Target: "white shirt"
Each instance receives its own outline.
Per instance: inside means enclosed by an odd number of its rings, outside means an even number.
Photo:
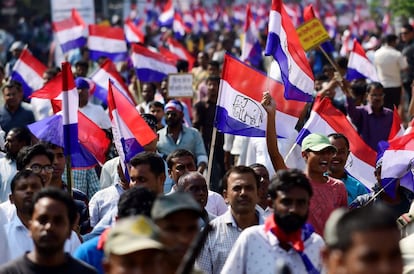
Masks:
[[[406,69],[408,65],[406,59],[400,52],[391,46],[385,45],[378,49],[375,53],[374,62],[379,79],[382,85],[386,88],[394,87],[398,87],[402,86],[401,73],[400,75],[401,70]]]
[[[286,251],[279,246],[279,241],[273,233],[264,229],[264,225],[260,225],[247,228],[241,234],[234,245],[223,268],[221,273],[229,274],[233,273],[237,274],[241,273],[274,274],[276,269],[276,264],[280,259],[287,264],[292,273],[299,274],[304,273],[308,273],[302,259],[298,253],[293,249]],[[305,248],[304,252],[312,263],[315,268],[321,272],[322,268],[322,259],[320,255],[321,250],[324,245],[323,239],[317,233],[313,233],[304,243]]]
[[[219,194],[213,191],[208,190],[208,200],[206,205],[205,208],[208,212],[216,216],[219,216],[223,214],[227,211],[228,207],[223,197]]]
[[[0,159],[0,203],[4,202],[9,200],[9,196],[11,192],[10,184],[14,176],[17,172],[16,165],[16,161],[12,161],[12,160],[5,157],[1,158]]]
[[[120,196],[125,190],[117,183],[116,184],[104,189],[99,191],[94,194],[89,202],[90,224],[92,228],[112,209],[117,207]]]
[[[0,204],[0,214],[2,218],[0,218],[0,226],[2,226],[6,224],[11,221],[16,213],[16,209],[15,205],[10,202],[10,200],[8,200]]]
[[[229,207],[228,211],[222,215],[216,218],[210,223],[213,227],[213,228],[208,235],[204,245],[196,262],[198,267],[207,274],[216,274],[220,272],[234,244],[241,233],[242,229],[238,227]],[[259,224],[263,224],[264,220],[260,214],[256,212],[259,219]]]
[[[32,239],[29,234],[29,231],[23,224],[16,214],[15,214],[10,222],[4,225],[5,234],[7,235],[7,239],[0,239],[0,242],[4,241],[8,241],[8,250],[9,260],[12,260],[34,249],[34,245]],[[76,233],[72,231],[71,237],[65,241],[64,251],[73,254],[74,252],[81,243]]]
[[[103,189],[115,184],[115,182],[118,182],[119,178],[118,172],[117,170],[120,159],[119,155],[105,162],[103,166],[101,171],[100,178],[101,189]]]
[[[111,122],[108,115],[104,110],[102,106],[93,104],[89,102],[83,107],[78,109],[101,128],[103,129],[107,129],[111,128]]]

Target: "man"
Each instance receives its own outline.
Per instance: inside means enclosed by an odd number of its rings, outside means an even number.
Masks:
[[[34,249],[29,249],[30,253],[20,254],[20,257],[0,268],[0,273],[11,274],[18,274],[22,273],[29,274],[34,273],[38,274],[45,273],[83,273],[88,274],[97,273],[91,267],[72,258],[66,251],[65,245],[70,237],[73,237],[72,227],[75,225],[77,217],[76,207],[71,197],[64,191],[54,188],[45,188],[37,193],[32,201],[31,217],[27,222],[31,237],[33,241]],[[25,239],[24,242],[31,242],[30,239]],[[30,171],[24,170],[22,174]]]
[[[274,213],[267,218],[265,225],[251,227],[244,230],[237,240],[223,268],[222,273],[265,273],[274,274],[278,260],[283,260],[293,273],[316,273],[315,270],[320,273],[322,269],[322,261],[320,257],[320,252],[325,243],[322,238],[305,225],[309,212],[310,199],[312,195],[312,188],[309,181],[303,173],[295,168],[291,170],[280,170],[272,179],[269,191],[272,202]]]
[[[355,106],[354,100],[351,94],[347,88],[344,89],[347,97],[347,111],[352,122],[356,127],[359,134],[366,143],[375,151],[377,151],[377,146],[379,141],[384,141],[388,140],[393,120],[393,111],[384,107],[384,93],[383,86],[377,82],[373,82],[367,85],[368,97],[368,104],[363,106]]]
[[[322,255],[327,274],[337,274],[341,273],[358,274],[375,274],[382,273],[392,274],[402,273],[403,265],[399,244],[400,234],[398,227],[392,213],[386,207],[375,205],[349,211],[343,209],[339,209],[332,214],[326,226],[324,237],[326,244],[326,248],[322,251]]]
[[[403,71],[402,75],[403,87],[408,98],[411,104],[412,98],[412,86],[414,78],[414,40],[414,27],[407,23],[401,27],[400,32],[400,36],[401,40],[404,44],[402,51],[402,55],[406,58],[408,66],[407,70]]]
[[[406,59],[401,52],[396,49],[398,37],[394,34],[389,34],[384,37],[383,45],[379,49],[375,51],[374,59],[374,63],[379,79],[381,83],[384,87],[385,98],[384,99],[384,106],[390,109],[394,109],[394,104],[398,109],[401,102],[401,98],[403,90],[402,88],[401,71],[407,69],[408,65]]]
[[[110,230],[104,247],[105,253],[105,258],[103,262],[105,273],[109,274],[130,273],[152,273],[157,274],[172,273],[167,260],[169,256],[164,247],[160,241],[160,235],[159,230],[149,218],[142,216],[137,216],[124,219],[116,223],[114,227]]]
[[[24,127],[30,124],[35,122],[34,115],[29,104],[23,102],[23,93],[22,86],[19,82],[12,80],[2,87],[2,91],[4,100],[4,105],[0,107],[0,125],[3,130],[7,133],[11,128],[18,127]]]
[[[263,224],[263,218],[255,208],[258,201],[257,192],[260,182],[258,177],[251,168],[244,166],[236,166],[228,170],[223,178],[223,195],[226,201],[229,205],[228,211],[224,214],[211,221],[212,230],[209,234],[197,260],[197,265],[206,273],[211,273],[215,274],[221,271],[233,245],[239,236],[242,230],[253,225]]]
[[[157,131],[161,129],[165,126],[164,115],[165,115],[164,110],[164,104],[158,101],[153,101],[149,103],[149,113],[155,116],[157,121],[156,127]]]
[[[257,176],[259,176],[260,180],[260,185],[258,191],[258,196],[259,200],[258,204],[257,204],[259,208],[258,209],[262,210],[261,213],[265,218],[270,215],[271,215],[273,210],[271,206],[270,205],[268,191],[270,182],[269,173],[265,166],[261,164],[256,163],[249,166],[249,167],[253,169]]]
[[[22,52],[25,47],[25,44],[21,41],[16,41],[10,46],[9,51],[11,54],[12,55],[10,60],[6,63],[5,68],[5,78],[9,78],[11,75],[13,68],[15,64],[19,58]]]
[[[151,213],[151,217],[161,230],[161,242],[164,244],[170,255],[168,260],[175,272],[194,239],[199,231],[199,219],[202,215],[202,210],[198,203],[194,200],[190,194],[182,192],[175,192],[169,195],[159,196],[155,201]]]
[[[165,127],[158,131],[159,139],[157,146],[158,151],[165,157],[175,150],[180,148],[189,150],[194,154],[197,160],[197,170],[202,174],[207,166],[207,155],[202,137],[197,130],[191,127],[187,127],[183,125],[183,107],[177,100],[170,100],[165,106],[166,127]]]
[[[16,160],[18,152],[25,146],[29,146],[31,143],[31,135],[29,130],[25,126],[20,128],[12,128],[7,134],[5,139],[5,143],[6,157],[0,158],[0,202],[4,202],[8,200],[8,197],[10,193],[10,184],[11,180],[17,171],[16,164]]]
[[[302,157],[305,161],[306,165],[304,172],[310,181],[314,194],[311,199],[310,205],[309,222],[314,228],[317,233],[321,235],[323,232],[325,224],[331,212],[337,208],[342,207],[347,207],[347,194],[345,186],[341,181],[326,175],[334,154],[337,152],[336,147],[332,145],[327,137],[320,134],[312,133],[305,137],[302,142]],[[268,92],[264,92],[262,104],[268,115],[266,137],[268,147],[268,151],[275,170],[288,169],[279,151],[277,141],[275,124],[276,106],[274,101]]]
[[[347,160],[350,153],[349,147],[349,142],[345,135],[338,133],[333,133],[328,135],[329,140],[332,145],[336,147],[337,151],[333,158],[329,167],[329,175],[334,178],[339,179],[344,183],[347,191],[348,197],[348,205],[352,203],[354,199],[360,195],[367,194],[368,192],[367,188],[360,182],[345,171],[345,165],[347,164]]]
[[[190,151],[183,149],[178,149],[168,155],[167,159],[168,171],[169,176],[174,183],[170,193],[175,192],[177,187],[177,183],[179,179],[184,173],[192,171],[196,171],[196,167],[194,155]],[[227,206],[222,196],[214,191],[208,190],[208,199],[207,204],[205,207],[208,212],[216,216],[221,215],[227,211]]]
[[[142,102],[136,106],[136,108],[141,114],[150,112],[150,107],[149,109],[150,102],[154,101],[154,99],[156,91],[156,86],[154,83],[148,82],[150,83],[144,83],[142,84],[141,95]]]

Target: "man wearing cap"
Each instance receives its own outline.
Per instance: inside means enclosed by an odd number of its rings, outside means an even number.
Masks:
[[[202,174],[207,166],[207,155],[201,134],[195,129],[191,127],[187,127],[183,125],[183,108],[180,102],[176,100],[170,100],[165,106],[165,113],[166,127],[165,127],[158,131],[159,139],[157,146],[159,152],[165,157],[175,150],[181,148],[189,150],[195,155],[197,162],[197,170]]]
[[[111,129],[111,122],[108,115],[100,105],[96,105],[89,102],[89,92],[90,86],[86,78],[80,77],[75,78],[75,83],[79,93],[79,111],[85,115],[95,123],[101,128],[107,130]]]
[[[170,263],[173,267],[174,270],[176,270],[190,246],[199,231],[199,218],[202,217],[202,210],[200,206],[193,198],[190,194],[178,191],[169,195],[159,196],[155,201],[151,213],[151,217],[161,230],[161,241],[170,253]]]
[[[11,46],[9,49],[10,54],[11,52],[12,58],[6,63],[5,68],[5,78],[7,78],[11,76],[11,73],[15,64],[20,56],[25,46],[23,42],[19,41],[15,41]]]
[[[337,151],[336,147],[331,144],[328,137],[316,133],[312,133],[305,137],[302,142],[302,156],[305,161],[306,165],[304,172],[310,181],[313,189],[314,194],[311,199],[310,205],[309,222],[318,234],[322,235],[325,223],[332,211],[340,207],[347,207],[347,194],[345,186],[340,180],[330,177],[326,175],[332,159],[334,155]],[[268,151],[275,170],[288,169],[278,149],[277,142],[275,124],[276,106],[274,100],[267,91],[263,96],[262,104],[268,114],[266,137],[268,146]]]
[[[222,272],[227,274],[236,273],[259,273],[263,274],[267,273],[271,274],[275,273],[278,260],[283,260],[290,269],[292,273],[320,273],[322,269],[322,261],[320,256],[320,252],[324,244],[321,236],[313,232],[309,225],[305,225],[308,217],[310,200],[312,195],[312,188],[305,174],[299,170],[295,169],[278,171],[272,179],[269,189],[269,194],[271,198],[274,212],[266,220],[265,225],[250,227],[244,230],[239,237],[234,245],[224,266]]]
[[[357,274],[398,274],[402,273],[403,265],[399,243],[400,237],[400,233],[394,217],[388,208],[378,205],[374,205],[349,211],[342,209],[338,209],[332,213],[326,225],[324,233],[324,237],[326,245],[322,252],[322,257],[327,274],[338,274],[342,273]]]

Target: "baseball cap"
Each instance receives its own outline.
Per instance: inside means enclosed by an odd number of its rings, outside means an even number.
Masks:
[[[325,242],[327,246],[335,246],[338,244],[340,235],[338,235],[338,229],[337,231],[338,224],[342,217],[346,214],[347,210],[347,209],[343,208],[339,208],[335,210],[334,210],[329,217],[325,225],[324,232],[324,236]]]
[[[11,52],[15,50],[23,50],[25,45],[24,44],[24,43],[20,41],[17,41],[13,42],[9,50]]]
[[[183,107],[181,103],[179,101],[175,100],[171,100],[165,105],[164,110],[165,112],[170,111],[174,111],[183,112]]]
[[[154,249],[163,250],[164,246],[159,241],[159,230],[150,218],[140,215],[139,216],[129,217],[119,220],[110,230],[104,246],[104,250],[106,257],[110,254],[119,255],[124,255],[143,250]]]
[[[321,151],[326,148],[332,148],[335,152],[337,151],[336,147],[331,144],[328,137],[324,135],[315,133],[312,133],[305,137],[302,142],[302,151],[304,151],[309,150],[318,152]]]
[[[75,80],[75,82],[77,89],[89,89],[90,87],[88,81],[86,80],[82,77],[77,77]]]
[[[151,212],[151,216],[153,220],[162,219],[173,213],[180,211],[194,211],[197,215],[202,216],[202,210],[200,206],[194,199],[191,194],[179,191],[178,191],[168,195],[159,196],[155,201]]]

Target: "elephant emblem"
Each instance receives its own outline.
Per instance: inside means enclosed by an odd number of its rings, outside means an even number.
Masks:
[[[233,111],[232,116],[236,119],[244,123],[255,127],[259,127],[263,121],[263,115],[262,111],[257,103],[250,98],[239,95],[237,95],[234,100],[233,107]]]

